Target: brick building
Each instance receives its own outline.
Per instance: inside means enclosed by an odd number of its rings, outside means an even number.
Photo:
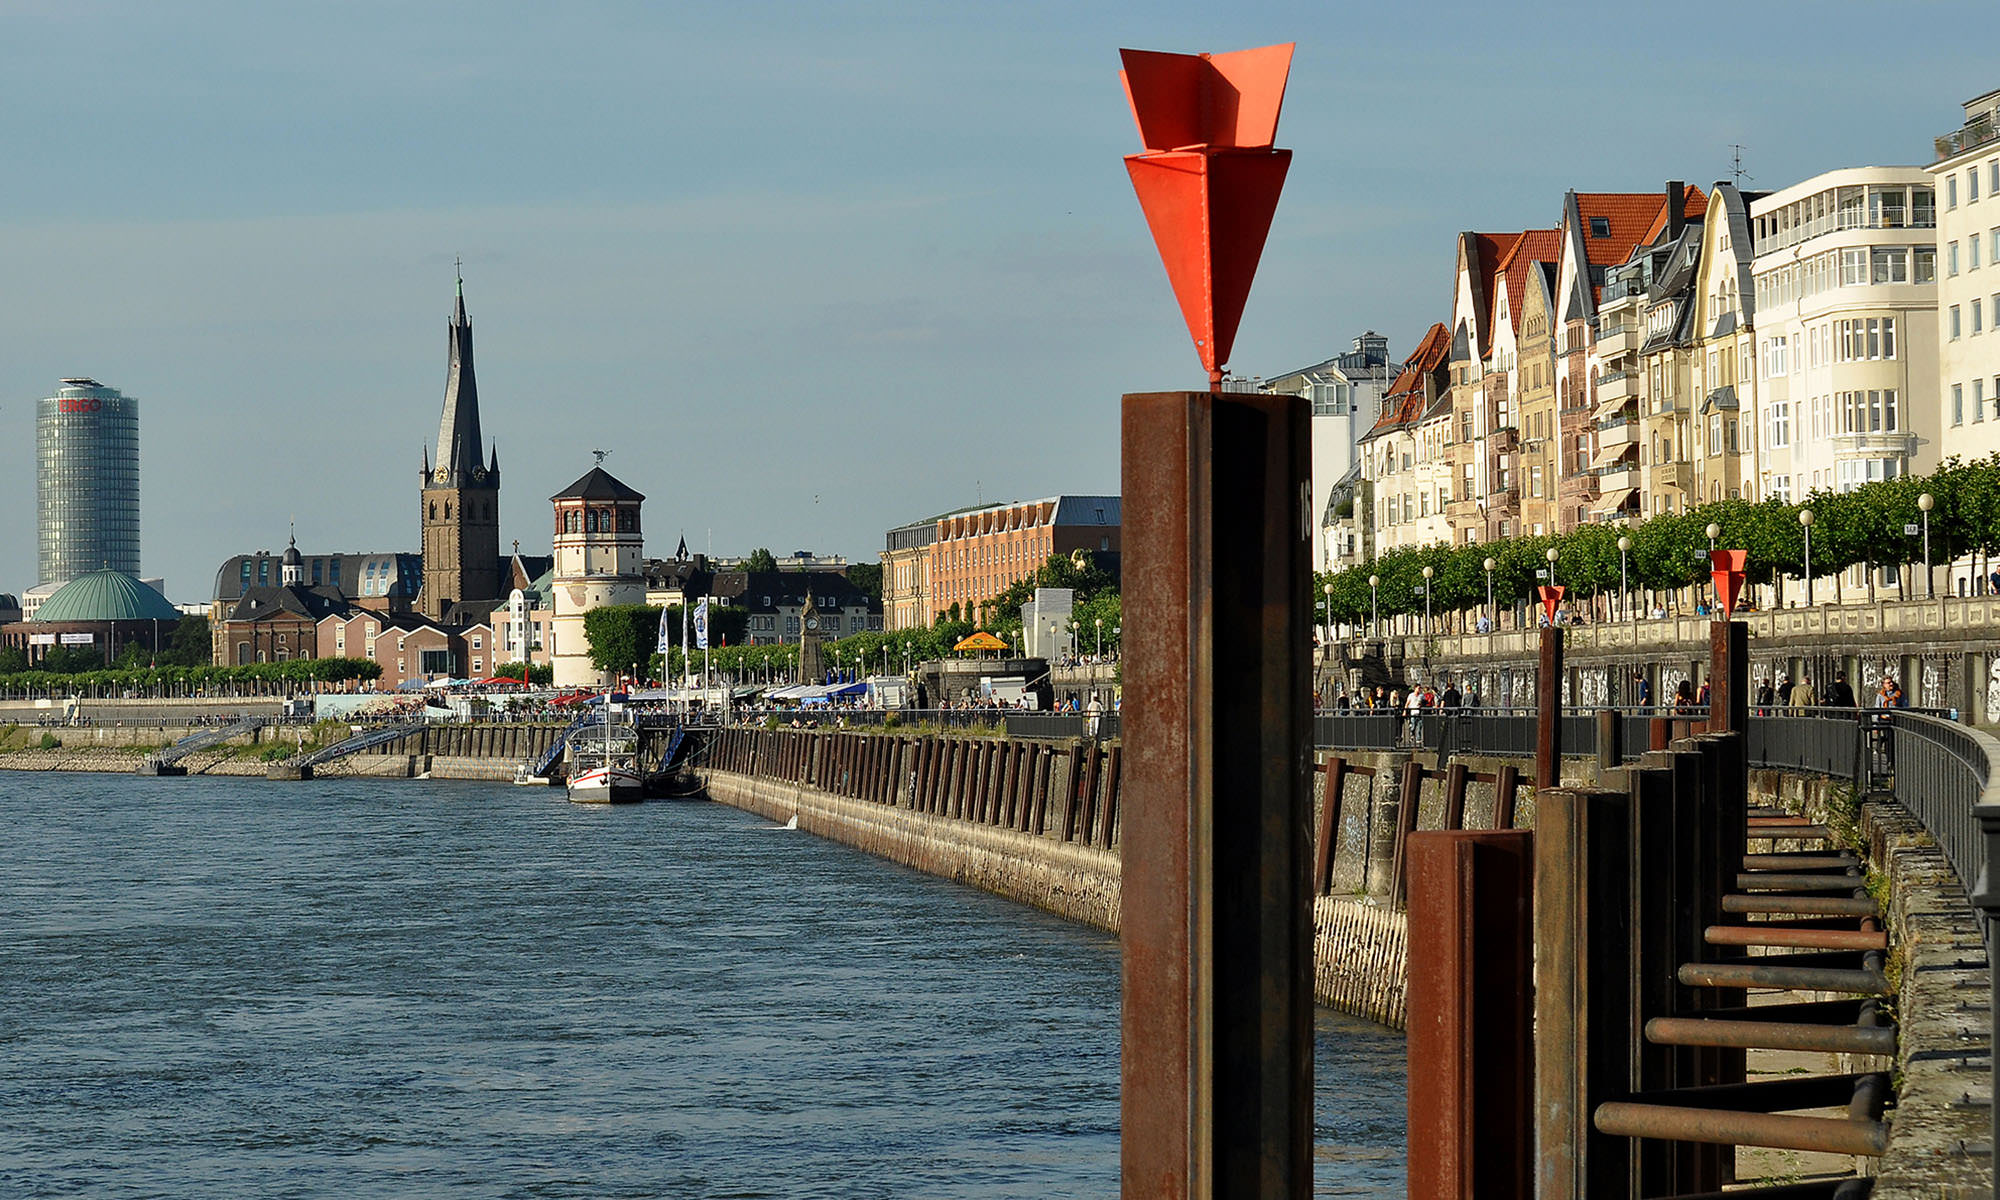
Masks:
[[[1122,554],[1120,496],[1054,496],[960,510],[892,531],[890,546],[884,552],[884,610],[896,616],[891,628],[928,626],[955,605],[962,614],[976,614],[979,606],[1032,575],[1052,555],[1080,552]],[[934,529],[928,544],[911,532],[924,524]]]

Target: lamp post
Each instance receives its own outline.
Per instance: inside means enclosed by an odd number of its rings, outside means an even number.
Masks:
[[[1814,513],[1808,508],[1799,510],[1798,519],[1803,529],[1804,545],[1804,568],[1808,608],[1814,605],[1813,588],[1813,577],[1811,567],[1811,527],[1814,521]]]
[[[1101,662],[1102,656],[1102,619],[1097,617],[1094,621],[1095,626],[1096,648],[1095,655]]]
[[[1424,585],[1426,620],[1426,636],[1434,635],[1434,628],[1432,607],[1431,581],[1434,574],[1433,568],[1429,565],[1425,565],[1422,569],[1422,575],[1425,581]]]
[[[1934,496],[1926,491],[1918,497],[1917,504],[1922,515],[1923,551],[1926,574],[1926,598],[1934,598],[1934,579],[1932,570],[1929,525],[1929,515],[1934,505]]]
[[[1333,612],[1331,600],[1334,588],[1330,582],[1323,585],[1323,594],[1325,599],[1326,619],[1326,644],[1330,646],[1333,640]]]
[[[1710,522],[1705,528],[1710,556],[1709,561],[1712,565],[1717,540],[1721,531],[1718,523]],[[1715,594],[1711,582],[1710,589],[1710,609],[1717,607],[1718,598]]]
[[[1379,575],[1371,574],[1368,581],[1371,589],[1371,626],[1372,636],[1380,637],[1379,622]]]
[[[1549,586],[1555,587],[1557,582],[1556,573],[1556,566],[1559,555],[1558,550],[1552,546],[1545,551],[1545,558],[1548,564]]]
[[[1621,535],[1616,542],[1620,553],[1621,575],[1621,618],[1629,620],[1631,616],[1629,602],[1629,592],[1627,568],[1627,555],[1632,543],[1629,536]]]
[[[1482,561],[1486,577],[1487,606],[1490,629],[1497,633],[1497,611],[1495,607],[1494,586],[1493,574],[1497,564],[1495,559],[1489,556]]]

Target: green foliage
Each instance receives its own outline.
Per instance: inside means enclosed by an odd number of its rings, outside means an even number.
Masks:
[[[44,732],[39,741],[39,748],[43,750],[53,750],[61,747],[61,741],[52,733]]]
[[[1796,577],[1805,570],[1805,536],[1798,513],[1813,510],[1811,541],[1813,575],[1820,579],[1859,565],[1922,568],[1922,534],[1905,534],[1906,526],[1922,527],[1917,497],[1927,491],[1935,499],[1930,521],[1934,565],[1973,553],[2000,554],[2000,454],[1969,463],[1953,458],[1932,475],[1874,482],[1845,493],[1818,491],[1796,504],[1726,500],[1648,519],[1629,529],[1594,524],[1554,537],[1527,536],[1465,546],[1434,545],[1385,551],[1372,562],[1314,577],[1316,606],[1331,599],[1332,621],[1354,624],[1370,616],[1370,575],[1378,576],[1381,616],[1424,613],[1422,567],[1432,567],[1433,611],[1440,616],[1477,608],[1485,602],[1485,558],[1492,557],[1494,598],[1503,607],[1532,600],[1550,548],[1556,549],[1555,581],[1580,598],[1616,593],[1619,586],[1619,536],[1631,538],[1626,564],[1632,589],[1672,590],[1707,581],[1708,524],[1719,526],[1716,548],[1745,549],[1747,582],[1766,585],[1782,575]]]
[[[498,665],[493,672],[494,677],[521,679],[525,676],[531,685],[546,686],[552,683],[553,668],[551,664],[540,664],[532,665],[517,661]]]
[[[18,647],[0,647],[0,676],[13,674],[27,670],[28,658],[25,650]]]
[[[880,563],[856,563],[849,566],[846,576],[850,583],[866,595],[878,601],[883,597],[883,569]]]
[[[772,572],[778,569],[775,557],[769,549],[764,547],[757,547],[744,561],[744,570],[751,572]]]
[[[318,658],[228,666],[168,666],[113,670],[98,666],[82,671],[64,672],[40,669],[0,675],[0,690],[57,694],[130,691],[141,694],[172,692],[200,692],[250,685],[288,687],[378,679],[382,671],[379,662],[353,658]]]
[[[609,605],[588,610],[584,615],[584,628],[592,663],[600,671],[623,672],[645,663],[653,652],[662,610],[648,605]]]

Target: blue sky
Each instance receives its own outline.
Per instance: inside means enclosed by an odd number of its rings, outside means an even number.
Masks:
[[[145,566],[180,600],[204,600],[229,553],[282,546],[292,516],[307,551],[417,549],[416,468],[439,417],[454,255],[464,256],[486,429],[503,457],[503,538],[546,553],[550,496],[610,447],[609,469],[648,495],[649,548],[802,548],[872,559],[887,527],[966,503],[1118,488],[1117,396],[1203,382],[1119,158],[1139,148],[1116,78],[1119,46],[1192,51],[1299,42],[1279,141],[1296,155],[1232,364],[1247,375],[1314,362],[1374,327],[1399,355],[1448,310],[1453,233],[1553,225],[1563,190],[1642,190],[1727,177],[1730,143],[1744,143],[1753,187],[1780,187],[1837,166],[1928,161],[1930,138],[1959,124],[1959,101],[2000,84],[1989,49],[1990,7],[1969,3],[1674,6],[1540,5],[1532,22],[1493,6],[918,4],[0,3],[0,350],[0,513],[0,591],[34,584],[32,406],[62,376],[91,375],[142,400]]]

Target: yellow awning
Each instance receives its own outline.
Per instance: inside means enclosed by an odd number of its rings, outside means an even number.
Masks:
[[[1600,469],[1615,462],[1637,448],[1635,442],[1627,442],[1612,447],[1600,450],[1592,462],[1592,469]]]
[[[1635,495],[1639,489],[1635,488],[1619,490],[1601,497],[1592,511],[1600,513],[1611,513],[1619,511],[1631,497]]]
[[[1009,649],[1008,645],[989,632],[979,631],[963,639],[953,647],[953,651],[982,650],[1004,650]]]

